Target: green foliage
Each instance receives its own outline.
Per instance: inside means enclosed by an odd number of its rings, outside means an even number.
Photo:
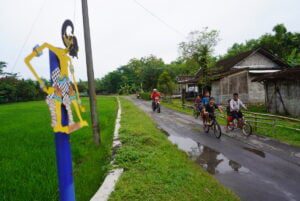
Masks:
[[[87,94],[88,92],[88,85],[87,81],[78,80],[80,81],[77,83],[78,90],[80,93],[81,94]]]
[[[16,102],[20,101],[39,100],[46,96],[45,95],[41,90],[40,90],[38,82],[30,80],[29,78],[28,80],[22,79],[18,79],[17,75],[12,73],[8,73],[4,71],[4,68],[7,67],[5,62],[0,62],[0,103]]]
[[[223,186],[212,176],[188,158],[185,152],[180,151],[169,141],[164,133],[158,129],[151,118],[127,100],[121,98],[122,110],[122,114],[120,134],[120,139],[122,142],[122,147],[117,151],[116,160],[119,166],[123,167],[125,170],[116,185],[116,187],[110,198],[111,201],[140,200],[152,200],[169,201],[174,200],[191,201],[195,200],[218,201],[224,200],[228,201],[235,200],[239,200],[237,196]]]
[[[162,72],[165,67],[166,67],[162,59],[156,57],[152,55],[148,57],[144,57],[140,59],[131,59],[127,65],[123,66],[112,72],[111,72],[102,78],[97,80],[96,85],[97,93],[102,93],[106,94],[117,93],[126,94],[135,93],[144,90],[148,91],[156,88],[159,76]]]
[[[213,54],[215,47],[220,39],[219,38],[219,32],[215,30],[210,30],[209,31],[207,27],[200,31],[194,31],[189,34],[187,42],[181,42],[179,45],[179,49],[181,53],[181,57],[185,60],[190,63],[195,61],[198,65],[196,71],[200,69],[206,70],[208,67],[212,66],[214,59],[215,61]]]
[[[49,111],[44,101],[33,101],[35,102],[17,103],[0,105],[1,132],[0,133],[0,156],[1,160],[0,171],[0,200],[7,201],[22,201],[26,200],[45,201],[58,201],[58,195],[54,137],[52,131]],[[111,149],[114,126],[117,110],[117,104],[114,97],[98,97],[99,118],[101,126],[101,136],[102,144],[98,147],[94,144],[91,133],[91,127],[82,128],[71,136],[73,164],[73,173],[75,182],[76,200],[81,201],[90,200],[99,187],[104,178],[110,166]],[[88,120],[90,127],[91,125],[89,111],[83,114],[83,118]],[[88,99],[84,98],[83,103],[88,110]]]
[[[0,78],[0,103],[16,102],[23,101],[36,100],[40,100],[44,98],[45,94],[40,90],[38,82],[30,80],[18,79],[16,77],[12,76],[5,76],[7,77]]]
[[[271,51],[275,55],[282,59],[287,63],[292,66],[300,65],[300,33],[294,33],[287,31],[286,27],[282,24],[279,24],[273,27],[273,34],[268,33],[263,35],[257,39],[252,39],[240,44],[236,43],[230,48],[229,48],[227,52],[223,58],[234,56],[242,52],[254,49],[254,48],[263,47]]]
[[[168,72],[166,71],[165,71],[159,76],[158,81],[158,87],[159,91],[167,95],[171,95],[173,92],[175,86],[173,85],[175,85]]]
[[[151,92],[141,92],[140,95],[141,99],[146,100],[151,100],[150,93]]]

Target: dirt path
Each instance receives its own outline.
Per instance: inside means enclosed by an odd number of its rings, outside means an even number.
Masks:
[[[300,152],[300,149],[292,147],[266,139],[253,136],[247,139],[234,133],[235,138],[223,134],[220,140],[216,139],[212,133],[208,134],[204,133],[199,122],[201,120],[196,120],[192,117],[166,108],[162,108],[162,113],[153,113],[151,110],[150,102],[143,101],[130,97],[129,99],[135,103],[140,108],[147,113],[156,121],[157,125],[167,133],[169,140],[178,145],[178,148],[187,152],[192,160],[193,160],[213,175],[223,184],[232,190],[240,196],[242,200],[253,201],[282,201],[286,200],[293,201],[300,200],[300,160],[293,155]]]

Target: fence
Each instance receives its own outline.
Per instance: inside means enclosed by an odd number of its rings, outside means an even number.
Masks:
[[[244,115],[246,120],[250,123],[253,128],[253,130],[257,132],[260,129],[266,129],[272,133],[274,134],[278,128],[279,128],[292,131],[299,133],[300,133],[300,119],[293,118],[271,114],[259,113],[244,111]],[[183,107],[186,108],[194,109],[193,105],[184,104]],[[218,117],[225,118],[225,114],[217,113]]]

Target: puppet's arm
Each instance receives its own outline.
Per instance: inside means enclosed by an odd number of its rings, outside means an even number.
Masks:
[[[34,48],[33,52],[26,57],[25,59],[25,63],[33,74],[34,76],[38,81],[42,90],[48,94],[50,94],[54,92],[54,88],[52,87],[46,87],[45,83],[44,82],[37,73],[33,67],[30,62],[35,56],[39,56],[39,55],[43,50],[43,49],[47,48],[54,52],[56,54],[60,54],[59,49],[58,49],[51,45],[47,43],[44,43],[42,46]]]
[[[70,71],[72,75],[73,82],[75,87],[77,99],[78,103],[80,107],[81,112],[85,112],[85,108],[83,107],[81,103],[80,94],[79,92],[77,83],[75,78],[74,69],[71,59],[70,60]]]

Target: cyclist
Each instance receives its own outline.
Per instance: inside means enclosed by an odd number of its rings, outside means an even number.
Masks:
[[[226,108],[227,117],[227,121],[226,132],[228,132],[228,127],[233,120],[233,118],[232,114],[230,110],[230,103],[231,99],[230,98],[227,102],[228,104]]]
[[[209,103],[205,105],[203,112],[204,116],[204,123],[205,123],[209,120],[215,119],[215,109],[218,109],[222,114],[223,112],[223,111],[222,107],[217,105],[215,102],[215,98],[211,97],[209,99]]]
[[[204,94],[204,96],[202,98],[202,105],[204,106],[208,104],[209,103],[210,95],[209,91],[205,91]]]
[[[247,109],[247,108],[239,98],[239,97],[238,93],[234,93],[233,96],[233,97],[230,101],[230,111],[233,118],[232,120],[235,119],[237,119],[239,123],[240,123],[240,122],[243,117],[243,115],[240,109],[241,109],[241,107],[245,109],[246,111]]]
[[[201,99],[200,95],[197,95],[196,99],[194,101],[196,111],[198,111],[200,113],[202,109],[202,97]]]

